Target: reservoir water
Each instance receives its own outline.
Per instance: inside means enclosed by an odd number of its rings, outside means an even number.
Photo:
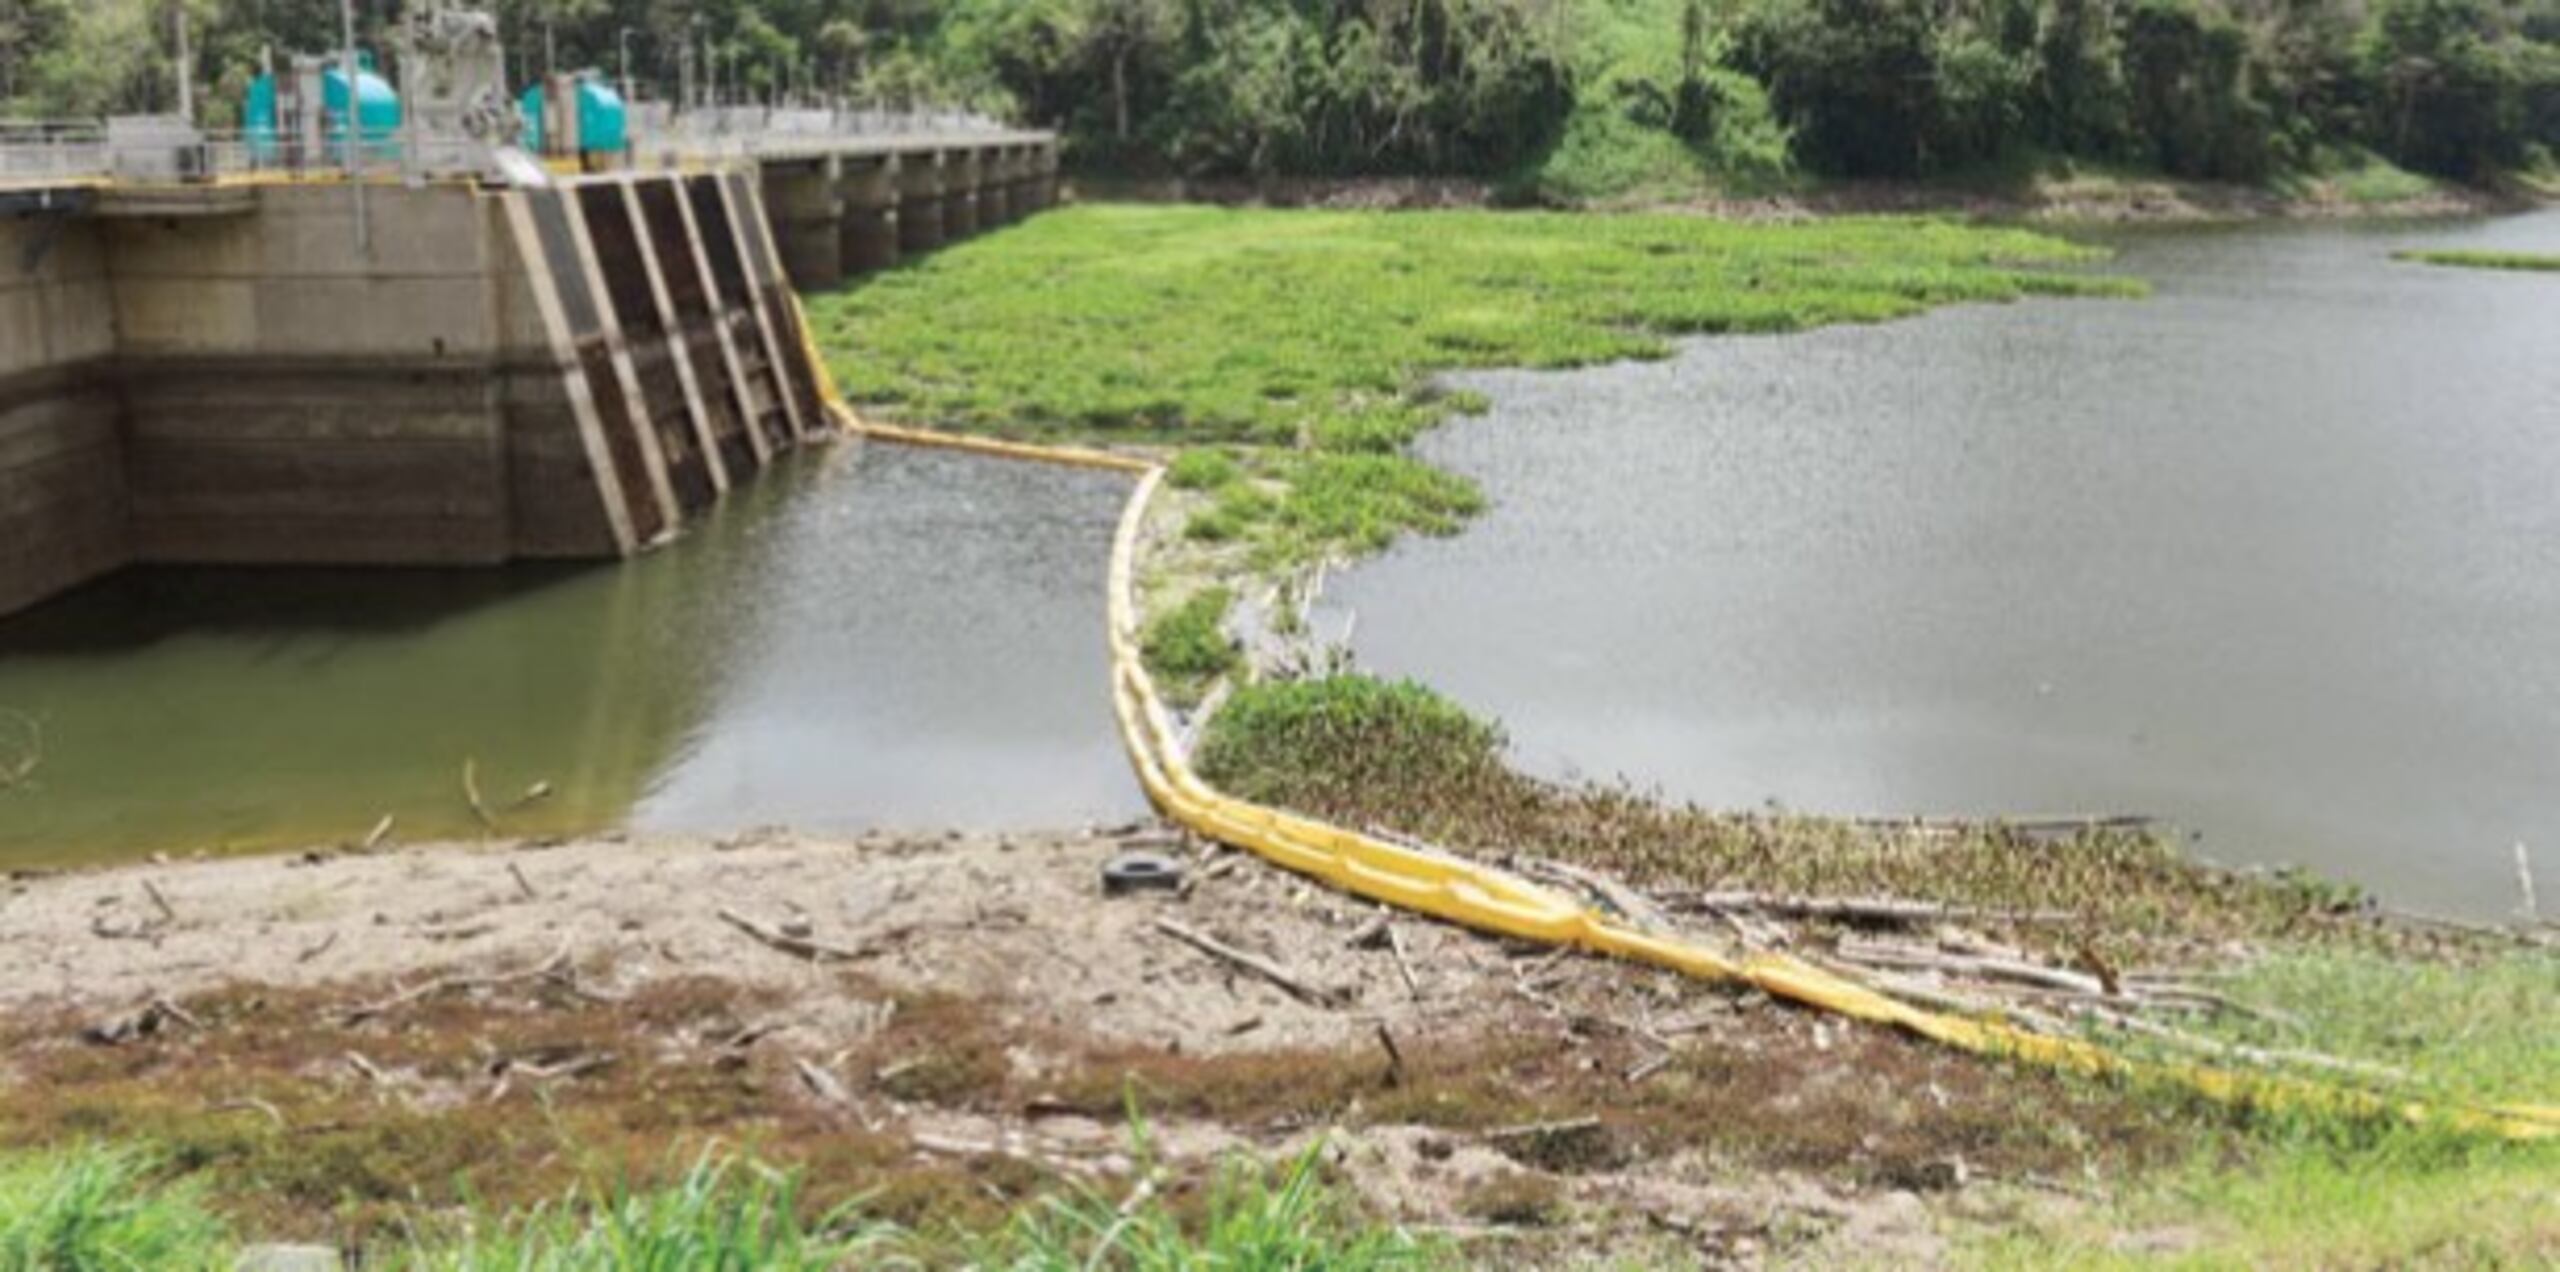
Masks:
[[[806,455],[739,490],[708,523],[668,548],[625,563],[474,571],[139,570],[0,623],[0,760],[23,746],[27,720],[39,727],[42,759],[24,783],[0,792],[0,868],[197,852],[236,852],[359,840],[386,814],[407,840],[481,834],[462,782],[467,762],[485,807],[511,835],[630,828],[720,832],[778,823],[809,829],[1057,827],[1130,816],[1145,807],[1120,752],[1109,706],[1100,599],[1109,540],[1127,479],[875,445]]]
[[[1425,438],[1424,454],[1485,484],[1493,510],[1459,538],[1411,542],[1338,580],[1332,602],[1356,610],[1358,655],[1370,669],[1419,677],[1503,721],[1523,762],[1551,775],[1623,780],[1707,805],[1869,813],[2147,812],[2189,830],[2203,855],[2230,863],[2300,863],[2416,906],[2496,916],[2516,904],[2512,844],[2538,845],[2545,881],[2560,877],[2560,275],[2435,268],[2389,260],[2400,246],[2560,250],[2560,211],[2471,223],[2278,225],[2125,234],[2112,266],[2152,280],[2153,298],[1961,308],[1884,326],[1690,342],[1664,363],[1467,376],[1496,406]]]

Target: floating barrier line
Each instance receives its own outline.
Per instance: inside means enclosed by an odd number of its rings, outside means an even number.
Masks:
[[[1115,711],[1128,755],[1151,802],[1170,819],[1202,835],[1362,897],[1485,932],[1612,956],[1705,980],[1748,985],[1781,999],[1857,1020],[1892,1027],[1968,1052],[2085,1075],[2171,1084],[2226,1105],[2400,1119],[2520,1140],[2560,1137],[2560,1106],[2430,1103],[2292,1075],[2128,1057],[2093,1041],[2042,1034],[1999,1021],[1923,1009],[1787,953],[1757,952],[1736,957],[1698,942],[1624,926],[1555,891],[1480,863],[1396,843],[1225,796],[1194,773],[1140,654],[1134,564],[1146,512],[1165,472],[1158,463],[1095,449],[1038,445],[864,423],[839,399],[829,404],[841,426],[876,441],[1139,474],[1115,532],[1109,567],[1108,634]]]

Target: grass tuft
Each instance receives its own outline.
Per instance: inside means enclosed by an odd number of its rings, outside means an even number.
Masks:
[[[900,1235],[887,1225],[859,1220],[850,1208],[835,1209],[812,1221],[804,1220],[797,1176],[706,1149],[680,1181],[664,1189],[641,1191],[624,1186],[602,1193],[584,1192],[521,1216],[480,1216],[458,1240],[412,1247],[385,1260],[390,1266],[419,1272],[457,1272],[501,1268],[525,1272],[812,1272],[851,1266],[876,1266]]]
[[[142,1153],[123,1149],[85,1148],[14,1159],[0,1158],[0,1272],[87,1272],[92,1269],[212,1269],[226,1267],[229,1241],[223,1224],[202,1204],[199,1188],[185,1184],[161,1184],[155,1177],[158,1163]]]
[[[1211,683],[1235,670],[1242,660],[1236,645],[1223,628],[1234,597],[1228,587],[1208,587],[1151,620],[1141,638],[1141,656],[1169,698],[1178,703],[1195,702]]]
[[[1212,1269],[1324,1269],[1328,1272],[1377,1272],[1455,1266],[1451,1253],[1401,1229],[1364,1223],[1341,1194],[1327,1185],[1320,1171],[1321,1140],[1276,1172],[1246,1162],[1230,1162],[1213,1182],[1197,1223],[1186,1224],[1172,1207],[1160,1202],[1134,1206],[1100,1193],[1084,1192],[1027,1210],[976,1261],[979,1265],[1042,1272],[1105,1268],[1128,1272],[1187,1272]]]

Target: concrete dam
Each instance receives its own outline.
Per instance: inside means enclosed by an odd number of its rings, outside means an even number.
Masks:
[[[287,170],[137,180],[112,170],[12,176],[0,165],[0,615],[16,611],[130,563],[475,565],[536,558],[610,558],[645,550],[784,452],[835,431],[791,288],[829,286],[1045,208],[1057,197],[1055,140],[1037,132],[865,137],[814,129],[722,144],[637,145],[623,170],[510,182],[483,177],[422,181]]]

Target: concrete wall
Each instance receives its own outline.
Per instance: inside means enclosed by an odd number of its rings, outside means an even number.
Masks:
[[[93,225],[62,216],[0,217],[0,614],[116,568],[127,558],[123,463],[109,358],[114,352],[113,314],[103,255]]]
[[[612,174],[542,190],[491,192],[460,185],[349,188],[333,184],[109,189],[85,209],[0,217],[0,615],[131,562],[462,565],[529,557],[606,557],[645,549],[787,449],[832,432],[789,287],[822,286],[1045,206],[1055,191],[1055,154],[1048,142],[1010,138],[767,161],[757,172]]]
[[[366,189],[362,243],[352,190],[319,186],[267,186],[250,214],[108,220],[101,225],[113,287],[133,558],[155,562],[476,564],[502,561],[512,553],[500,399],[492,237],[467,188]]]

